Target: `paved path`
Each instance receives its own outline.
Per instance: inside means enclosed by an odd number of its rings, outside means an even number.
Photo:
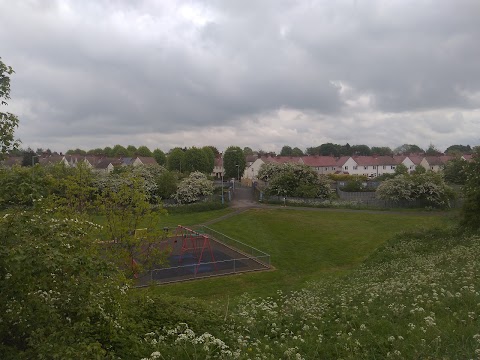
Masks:
[[[254,201],[253,190],[251,187],[246,187],[240,186],[235,188],[235,190],[231,205],[234,208],[248,208],[256,205],[256,201]]]

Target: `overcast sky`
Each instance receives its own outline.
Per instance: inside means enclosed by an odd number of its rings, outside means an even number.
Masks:
[[[405,142],[426,148],[431,142],[441,150],[452,144],[480,145],[480,0],[353,1],[231,0],[194,1],[140,0],[0,0],[0,58],[15,69],[8,110],[20,116],[20,125],[16,133],[25,146],[49,148],[59,151],[77,147],[87,149],[116,145],[144,145],[166,151],[173,147],[213,145],[222,150],[231,145],[278,152],[284,144],[303,149],[327,142],[397,147]]]

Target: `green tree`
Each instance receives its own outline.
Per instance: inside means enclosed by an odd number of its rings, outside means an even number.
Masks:
[[[151,151],[148,147],[144,146],[141,146],[137,149],[136,154],[136,155],[146,157],[152,157],[153,155]]]
[[[171,149],[167,157],[167,169],[171,171],[177,171],[181,172],[186,170],[185,163],[185,155],[184,151],[180,148],[176,147],[178,148]]]
[[[78,148],[74,149],[71,149],[67,150],[66,154],[69,155],[86,155],[87,153],[86,151]]]
[[[431,143],[425,153],[426,155],[431,156],[437,156],[443,154],[432,144]]]
[[[185,170],[189,172],[199,171],[205,173],[208,166],[208,159],[206,153],[201,149],[194,147],[190,147],[185,153]]]
[[[94,148],[96,149],[92,149],[87,151],[87,155],[95,155],[97,156],[106,155],[103,149],[99,148]]]
[[[92,208],[92,203],[94,199],[96,189],[94,186],[94,176],[92,172],[84,162],[80,162],[75,168],[69,170],[67,174],[56,183],[56,192],[61,191],[62,196],[58,200],[58,204],[61,204],[71,214],[84,213]],[[64,167],[66,166],[60,163],[59,167]]]
[[[473,160],[467,164],[465,168],[466,176],[466,180],[464,188],[464,203],[462,209],[462,218],[461,223],[467,227],[476,230],[480,230],[480,147],[474,147]]]
[[[219,150],[214,146],[210,145],[206,147],[209,147],[211,149],[214,154],[215,157],[219,155],[220,154]]]
[[[447,161],[443,170],[443,175],[446,182],[451,184],[462,185],[466,184],[467,178],[466,168],[467,166],[467,162],[459,157]]]
[[[398,164],[395,169],[395,173],[394,171],[395,176],[400,175],[405,175],[409,173],[408,167],[403,164]]]
[[[292,151],[292,156],[299,157],[304,156],[304,154],[302,150],[297,147],[294,147]]]
[[[412,173],[413,175],[417,175],[426,173],[427,170],[425,169],[426,168],[420,165],[417,165]]]
[[[158,149],[158,148],[154,150],[152,154],[158,164],[164,166],[162,165],[166,165],[166,156],[164,152],[160,149]]]
[[[375,146],[371,148],[371,151],[372,155],[385,156],[389,156],[393,154],[393,152],[390,147],[377,147]]]
[[[18,119],[16,115],[8,112],[3,112],[3,107],[8,105],[6,101],[10,99],[10,77],[14,72],[12,67],[5,65],[0,58],[0,161],[8,151],[17,148],[20,142],[14,138],[14,132],[18,125]]]
[[[120,266],[125,269],[127,276],[133,276],[140,273],[145,269],[149,269],[155,265],[160,265],[164,262],[166,253],[155,247],[155,243],[162,236],[157,230],[158,212],[153,214],[149,200],[148,188],[145,184],[145,179],[134,172],[134,171],[116,175],[116,178],[111,178],[101,192],[97,199],[96,207],[106,220],[106,232],[108,236],[108,240],[112,240],[114,244],[110,247],[112,258]],[[145,231],[139,229],[146,229]]]
[[[174,172],[169,171],[165,171],[156,178],[157,188],[157,195],[162,199],[166,199],[171,198],[174,193],[175,193],[177,189],[178,179]]]
[[[113,156],[118,157],[125,157],[129,156],[129,154],[128,150],[124,147],[118,144],[114,146],[112,150]]]
[[[206,155],[208,162],[207,166],[205,169],[205,173],[208,174],[212,174],[215,164],[215,155],[213,151],[210,146],[206,146],[202,148],[202,150]]]
[[[281,156],[291,156],[293,155],[293,151],[292,147],[288,146],[289,145],[284,145],[281,150],[280,155]]]
[[[451,155],[471,154],[472,153],[472,149],[470,145],[450,145],[445,151],[446,154]]]
[[[25,152],[24,150],[22,161],[22,166],[32,166],[38,163],[39,163],[39,156],[30,148],[28,148]]]
[[[15,166],[10,169],[0,168],[0,208],[15,207],[31,207],[35,202],[43,197],[47,197],[52,191],[52,183],[54,179],[50,176],[46,176],[44,167],[37,165],[33,167],[25,167]]]
[[[354,145],[352,146],[351,147],[351,151],[353,155],[366,156],[370,156],[371,154],[371,149],[366,145]]]
[[[314,155],[330,156],[328,155],[335,156],[340,156],[341,145],[330,143],[324,143],[326,144],[321,144],[318,149],[318,153]]]
[[[136,155],[137,153],[137,148],[133,145],[128,145],[126,149],[127,149],[128,153],[128,156],[132,157]]]
[[[112,148],[107,146],[108,147],[105,147],[103,151],[105,155],[105,156],[110,157],[114,157],[115,155]]]
[[[392,151],[396,154],[404,154],[404,155],[420,153],[424,153],[424,150],[417,145],[413,144],[404,144],[400,146],[399,146]]]
[[[3,359],[58,359],[79,358],[92,359],[115,358],[119,356],[119,339],[123,339],[125,346],[133,345],[125,328],[127,323],[120,307],[127,289],[124,279],[115,266],[107,262],[93,244],[98,233],[92,223],[81,220],[78,215],[73,218],[65,217],[55,209],[38,208],[33,212],[8,213],[0,219],[0,311],[1,315],[0,330],[0,351]]]
[[[246,162],[244,154],[241,148],[237,146],[231,146],[226,149],[224,156],[224,161],[223,161],[225,172],[225,178],[235,178],[238,180],[241,180],[237,178],[241,177],[245,170],[246,166]]]
[[[250,147],[244,147],[243,151],[245,156],[252,155],[253,155],[254,152],[253,151]]]

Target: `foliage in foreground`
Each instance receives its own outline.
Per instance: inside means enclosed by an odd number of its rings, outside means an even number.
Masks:
[[[464,205],[462,209],[462,225],[475,230],[480,230],[480,147],[476,147],[472,162],[465,166],[466,172],[466,180],[464,188],[464,194],[465,198]]]
[[[96,226],[92,223],[74,218],[58,216],[51,211],[42,210],[35,213],[25,212],[4,215],[0,220],[0,331],[2,359],[63,358],[110,358],[123,351],[116,351],[116,343],[121,339],[128,338],[124,331],[124,314],[120,306],[120,299],[125,296],[126,288],[125,283],[117,269],[106,262],[92,246],[92,237]]]
[[[16,115],[8,112],[3,112],[3,106],[7,105],[6,100],[10,99],[10,77],[14,72],[12,67],[5,65],[0,57],[0,160],[2,159],[4,154],[9,150],[17,148],[20,142],[14,138],[14,132],[18,125],[18,119]]]
[[[303,359],[326,358],[360,359],[383,358],[443,358],[447,359],[464,358],[475,358],[480,356],[480,262],[480,236],[458,235],[444,231],[431,231],[418,234],[404,234],[391,241],[375,254],[361,267],[343,280],[332,283],[312,283],[307,289],[289,294],[278,293],[277,297],[254,299],[245,296],[239,305],[225,318],[220,337],[210,332],[196,332],[184,323],[145,334],[145,345],[150,347],[151,354],[147,359],[176,359],[180,358],[201,359],[208,357],[222,359]]]

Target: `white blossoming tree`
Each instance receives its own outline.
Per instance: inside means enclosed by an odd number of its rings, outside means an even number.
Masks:
[[[203,197],[208,196],[213,194],[214,188],[212,181],[208,180],[205,174],[198,172],[193,172],[186,178],[181,181],[176,192],[173,197],[178,203],[185,204],[191,203],[199,201]]]
[[[426,172],[421,174],[404,175],[400,175],[392,179],[384,181],[376,190],[377,197],[383,200],[396,201],[394,202],[405,201],[422,201],[426,206],[430,206],[443,208],[450,206],[450,200],[454,197],[454,193],[452,189],[446,185],[441,175],[433,172]]]
[[[268,184],[266,192],[271,195],[284,196],[290,196],[308,198],[328,198],[330,195],[330,184],[328,179],[324,176],[320,176],[312,169],[305,165],[287,163],[282,164],[266,163],[260,169],[258,178],[269,183]]]

